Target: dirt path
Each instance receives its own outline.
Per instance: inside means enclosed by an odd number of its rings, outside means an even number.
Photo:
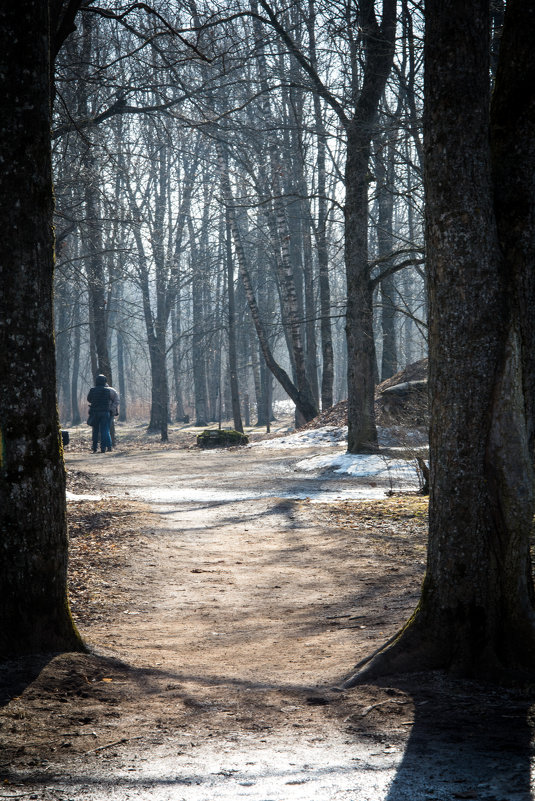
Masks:
[[[21,679],[21,688],[8,699],[0,733],[27,743],[14,753],[1,797],[27,796],[45,799],[162,799],[190,801],[245,798],[254,801],[389,801],[466,798],[524,801],[530,797],[528,697],[447,682],[441,676],[417,677],[342,693],[333,690],[346,671],[395,632],[415,605],[424,564],[424,542],[421,530],[393,518],[382,522],[362,513],[358,530],[346,523],[348,510],[332,498],[362,493],[364,480],[300,473],[294,466],[305,454],[251,449],[203,452],[179,450],[68,456],[69,466],[95,475],[111,496],[132,501],[133,508],[146,510],[143,532],[129,538],[112,574],[100,579],[108,610],[82,629],[92,655],[65,655],[35,668],[35,680]]]

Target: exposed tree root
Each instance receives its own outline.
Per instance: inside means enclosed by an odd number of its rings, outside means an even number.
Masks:
[[[385,676],[436,670],[442,670],[454,676],[479,680],[505,685],[533,683],[535,679],[535,629],[531,635],[531,647],[527,647],[525,638],[520,649],[514,647],[514,637],[509,638],[510,646],[500,657],[498,648],[491,642],[476,652],[466,639],[462,648],[455,632],[447,631],[447,626],[429,626],[418,609],[402,630],[379,649],[356,665],[354,670],[342,684],[345,689],[372,682]]]
[[[423,638],[419,620],[418,609],[401,631],[400,631],[379,649],[356,665],[354,671],[343,683],[343,687],[347,689],[362,684],[368,683],[382,676],[440,668],[441,657],[439,650],[434,643],[434,638]]]

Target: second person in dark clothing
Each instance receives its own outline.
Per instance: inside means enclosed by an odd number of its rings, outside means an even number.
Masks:
[[[108,386],[106,376],[101,374],[96,377],[95,386],[90,389],[87,398],[90,404],[89,414],[92,426],[92,451],[97,452],[100,437],[100,448],[102,453],[112,450],[112,442],[110,432],[110,421],[112,413],[115,414],[118,406],[119,398],[118,394],[114,388]]]

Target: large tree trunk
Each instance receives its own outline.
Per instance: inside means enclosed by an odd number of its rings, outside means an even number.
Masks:
[[[535,32],[535,11],[532,5],[512,0],[507,0],[507,26],[502,37],[501,52],[492,103],[491,133],[492,155],[495,186],[495,204],[500,242],[505,254],[506,264],[505,274],[517,313],[521,339],[522,376],[527,415],[529,448],[532,455],[535,449],[535,236],[533,181],[535,172],[535,60],[533,56],[533,44]],[[499,8],[494,10],[494,24],[500,24]]]
[[[53,281],[53,205],[50,150],[50,109],[49,6],[41,0],[24,0],[19,4],[3,3],[0,12],[0,103],[2,123],[0,130],[0,208],[4,225],[0,287],[0,552],[0,659],[31,652],[84,649],[70,615],[66,593],[67,545],[65,477],[56,404],[52,293]]]
[[[525,345],[532,351],[532,324],[523,329],[523,297],[533,314],[533,263],[535,252],[532,225],[535,204],[531,188],[535,174],[534,12],[513,1],[508,7],[496,86],[497,97],[492,138],[496,166],[495,189],[493,193],[489,139],[489,5],[481,0],[428,0],[426,11],[426,70],[425,161],[430,318],[430,383],[432,406],[430,449],[431,483],[428,564],[420,603],[411,620],[392,645],[377,655],[359,677],[402,670],[445,668],[463,675],[509,678],[518,670],[535,666],[535,609],[529,550],[529,537],[534,511],[530,408],[533,376],[531,361],[522,359]],[[507,204],[520,198],[516,211]]]
[[[151,370],[151,411],[148,432],[159,432],[162,442],[168,442],[168,416],[169,398],[168,379],[166,359],[166,341],[165,334],[160,331],[154,341],[149,347]]]

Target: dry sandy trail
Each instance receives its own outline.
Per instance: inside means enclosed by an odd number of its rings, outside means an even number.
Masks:
[[[394,633],[416,602],[424,558],[400,571],[367,537],[331,526],[327,506],[306,500],[364,488],[367,481],[298,472],[294,466],[306,451],[286,452],[255,448],[229,451],[165,450],[67,456],[69,467],[95,474],[111,495],[148,504],[147,529],[141,534],[125,566],[107,580],[115,605],[108,618],[84,632],[90,646],[131,666],[127,674],[111,672],[101,678],[116,695],[107,719],[93,734],[80,726],[70,761],[54,757],[38,782],[27,776],[23,795],[40,799],[192,801],[418,801],[475,798],[491,801],[527,801],[531,798],[527,730],[523,723],[503,731],[502,708],[486,730],[471,731],[477,692],[458,720],[434,732],[429,711],[437,695],[449,704],[438,678],[426,694],[400,683],[336,693],[331,689],[355,663]],[[12,788],[4,797],[18,797],[21,789]],[[459,739],[458,725],[467,729]]]
[[[140,749],[135,741],[133,757],[121,752],[125,765],[113,765],[113,776],[119,779],[114,794],[166,799],[325,799],[383,798],[403,751],[396,747],[370,749],[369,741],[357,748],[325,706],[309,703],[316,685],[332,684],[355,662],[356,648],[347,632],[329,625],[328,617],[350,604],[355,590],[344,582],[353,559],[344,551],[336,555],[337,543],[306,497],[335,497],[368,487],[368,481],[297,473],[293,464],[312,451],[302,450],[294,454],[260,449],[225,451],[183,451],[69,458],[69,465],[103,477],[110,493],[147,501],[154,513],[152,533],[146,539],[146,559],[135,562],[123,578],[132,591],[132,605],[116,630],[108,624],[91,632],[91,644],[102,650],[109,649],[133,666],[157,669],[170,689],[150,713],[160,719],[160,740]],[[202,713],[182,727],[169,698],[174,692],[179,701]],[[355,764],[363,760],[374,765],[356,777]],[[92,789],[89,797],[102,798],[110,791],[105,780],[105,789]],[[154,679],[160,690],[163,680]]]

